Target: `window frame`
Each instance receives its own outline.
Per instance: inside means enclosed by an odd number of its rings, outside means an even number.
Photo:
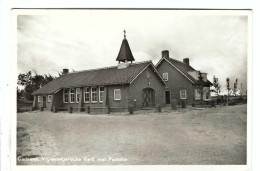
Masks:
[[[89,87],[85,87],[84,90],[84,103],[90,103],[91,99],[91,94],[90,91],[91,93],[91,88]],[[86,94],[88,94],[89,99],[87,102],[86,99]],[[88,88],[88,92],[87,90]]]
[[[66,87],[63,91],[63,103],[68,103],[69,101],[69,91],[71,91],[67,88]],[[66,100],[65,96],[67,95],[67,101],[64,100]],[[67,90],[67,93],[64,92]]]
[[[41,96],[38,96],[38,102],[41,102]]]
[[[164,81],[168,81],[169,80],[168,77],[168,72],[166,72],[162,74],[162,77]],[[166,78],[163,77],[166,76]]]
[[[187,99],[187,91],[185,90],[180,90],[180,99],[184,99],[182,100]],[[185,97],[182,97],[182,92],[185,92]]]
[[[69,92],[70,100],[69,99],[70,103],[75,103],[75,89],[74,88],[70,88]],[[74,101],[72,101],[72,94],[74,97]],[[73,89],[74,92],[73,93],[71,92]]]
[[[98,95],[97,92],[98,94],[97,89],[98,91],[97,87],[91,87],[91,103],[97,103],[98,101]],[[97,94],[96,95],[95,98],[96,96],[96,101],[93,100],[93,96],[94,98],[93,93]],[[97,90],[93,92],[93,89],[95,89]]]
[[[122,97],[121,96],[121,89],[114,89],[114,100],[116,101],[120,101]],[[116,91],[119,91],[119,94],[120,98],[116,98]]]
[[[79,103],[80,99],[80,89],[78,88],[76,88],[75,95],[76,93],[75,102],[78,103]]]
[[[52,95],[48,95],[48,103],[52,102],[51,101],[51,99]]]
[[[99,89],[99,103],[100,102],[104,102],[104,90],[105,92],[104,86],[100,86]],[[103,93],[102,96],[102,101],[101,100],[100,96],[101,98],[101,93]],[[103,89],[103,91],[100,90],[102,87]]]

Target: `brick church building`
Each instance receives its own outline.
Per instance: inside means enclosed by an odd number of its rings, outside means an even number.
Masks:
[[[129,45],[125,35],[124,36],[119,53],[116,59],[118,61],[118,65],[99,69],[89,70],[69,73],[67,69],[62,70],[64,74],[32,93],[34,97],[33,108],[37,109],[43,107],[50,110],[54,107],[61,109],[71,107],[81,110],[90,107],[91,110],[101,111],[105,111],[109,108],[110,111],[126,111],[129,105],[133,105],[137,109],[145,107],[151,107],[160,104],[164,101],[164,90],[167,85],[151,61],[138,62],[134,63],[135,60],[133,56]]]
[[[32,93],[34,97],[33,106],[34,109],[44,108],[48,110],[53,110],[53,108],[66,109],[70,107],[79,111],[85,110],[87,107],[92,111],[102,112],[111,111],[126,111],[131,104],[135,109],[139,109],[149,107],[153,107],[158,104],[164,106],[171,103],[172,99],[181,100],[191,103],[198,101],[202,98],[199,92],[200,86],[198,71],[191,67],[189,63],[189,59],[185,58],[182,62],[169,57],[169,51],[162,51],[162,57],[155,67],[151,61],[135,62],[135,60],[125,35],[124,36],[116,61],[118,61],[118,65],[110,67],[69,73],[69,69],[64,69],[61,76]],[[210,92],[209,87],[213,84],[207,80],[207,74],[203,72],[203,100],[210,100]]]

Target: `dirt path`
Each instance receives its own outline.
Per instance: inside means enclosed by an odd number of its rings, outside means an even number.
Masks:
[[[51,135],[50,132],[43,128],[35,126],[32,125],[21,121],[18,121],[18,133],[17,137],[18,141],[17,158],[17,164],[28,164],[28,162],[23,160],[32,160],[31,164],[46,164],[51,163],[47,161],[43,161],[43,158],[46,157],[52,156],[53,157],[57,157],[61,156],[61,152],[54,139]],[[40,159],[35,162],[33,162],[33,159]],[[59,164],[61,163],[56,163]]]
[[[174,164],[246,164],[246,105],[238,105],[200,110],[166,111],[159,113],[150,113],[120,116],[121,115],[98,115],[76,114],[42,112],[18,114],[18,156],[36,158],[42,157],[67,159],[68,157],[72,160],[62,161],[18,162],[18,164],[81,164],[87,165],[92,164],[96,165],[105,164],[129,164],[142,165],[159,164],[163,165]],[[123,160],[112,161],[110,158]]]

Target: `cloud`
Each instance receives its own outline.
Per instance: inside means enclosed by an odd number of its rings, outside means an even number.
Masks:
[[[237,77],[245,86],[247,82],[247,16],[195,15],[184,15],[180,12],[173,12],[170,10],[114,10],[71,10],[55,13],[49,10],[45,15],[22,15],[18,16],[17,40],[18,42],[18,72],[24,72],[34,69],[41,74],[49,73],[55,75],[64,68],[79,70],[104,67],[118,64],[115,60],[118,54],[123,37],[123,30],[126,29],[126,33],[131,49],[136,61],[151,60],[155,63],[158,62],[161,56],[161,51],[166,49],[170,51],[170,57],[180,60],[189,56],[191,65],[196,69],[209,73],[209,79],[212,80],[213,75],[219,78],[221,85],[225,87],[225,81],[228,76],[231,80],[231,86]]]

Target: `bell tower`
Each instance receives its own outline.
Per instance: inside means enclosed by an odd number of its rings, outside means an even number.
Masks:
[[[124,31],[124,38],[121,45],[119,53],[116,59],[116,61],[118,61],[120,65],[120,61],[121,62],[126,63],[131,62],[131,64],[134,60],[135,62],[135,60],[132,54],[130,47],[126,38],[126,32],[124,29],[123,33]]]

